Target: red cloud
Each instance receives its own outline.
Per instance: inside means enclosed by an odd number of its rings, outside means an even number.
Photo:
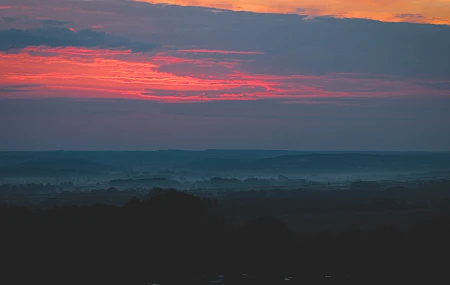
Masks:
[[[19,53],[0,53],[0,84],[5,86],[33,84],[37,87],[33,91],[21,92],[3,92],[2,97],[32,97],[36,98],[51,97],[123,98],[145,99],[166,102],[194,102],[220,100],[242,100],[279,99],[291,101],[347,97],[364,98],[432,94],[443,95],[446,90],[440,90],[397,79],[369,78],[359,77],[352,74],[334,74],[319,76],[294,75],[290,76],[251,74],[240,70],[240,61],[223,61],[207,58],[189,59],[176,57],[172,54],[160,53],[154,56],[147,54],[134,54],[129,51],[103,50],[70,47],[64,48],[30,47]],[[221,72],[214,72],[220,68]]]

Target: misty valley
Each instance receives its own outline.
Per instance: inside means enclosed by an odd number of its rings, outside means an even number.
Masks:
[[[2,257],[7,264],[4,277],[11,274],[18,285],[43,279],[48,284],[212,284],[378,284],[382,282],[428,282],[446,279],[446,263],[440,260],[449,254],[450,222],[450,154],[445,152],[344,152],[240,151],[236,150],[127,152],[111,151],[87,152],[58,151],[46,152],[0,152],[0,216],[4,248]],[[25,270],[30,274],[21,274]]]

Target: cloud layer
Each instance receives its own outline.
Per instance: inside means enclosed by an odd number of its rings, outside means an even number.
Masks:
[[[275,7],[267,1],[225,2],[173,2],[179,4],[204,7],[186,7],[119,0],[43,0],[38,2],[30,0],[0,0],[0,131],[9,134],[9,141],[0,142],[0,148],[31,148],[33,143],[39,148],[83,145],[87,148],[136,148],[184,148],[174,141],[183,140],[189,148],[216,147],[291,148],[334,149],[400,149],[442,149],[449,144],[448,127],[444,123],[450,113],[450,26],[423,24],[432,22],[431,17],[441,17],[434,9],[418,12],[401,0],[396,8],[386,1],[372,9],[372,15],[365,10],[373,6],[371,1],[349,1],[341,8],[327,5],[317,6],[315,1],[286,1],[286,7]],[[362,17],[349,8],[347,14],[339,12],[352,3],[362,11]],[[266,11],[273,12],[297,12],[292,14],[237,12],[232,10]],[[386,19],[381,19],[379,7],[386,9]],[[394,20],[401,23],[382,22],[371,19]],[[75,136],[92,138],[84,143]],[[350,16],[369,19],[345,19]],[[32,134],[40,139],[30,141]],[[154,136],[162,138],[153,142]]]
[[[371,98],[401,96],[444,96],[449,92],[450,70],[450,26],[445,26],[399,23],[384,23],[370,20],[321,17],[311,19],[296,15],[261,14],[224,11],[212,13],[210,9],[200,8],[154,5],[116,0],[112,1],[66,2],[58,0],[44,1],[40,7],[24,0],[28,8],[17,6],[14,14],[4,15],[10,27],[0,31],[0,62],[7,67],[2,69],[3,84],[16,85],[36,84],[42,86],[35,92],[14,92],[14,96],[113,98],[130,98],[171,102],[199,102],[215,100],[247,100],[276,99],[293,102],[327,98]],[[92,12],[77,19],[67,13],[77,9]],[[50,18],[45,4],[52,5],[54,19]],[[413,17],[409,13],[398,17]]]

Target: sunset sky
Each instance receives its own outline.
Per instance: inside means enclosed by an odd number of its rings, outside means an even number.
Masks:
[[[114,149],[128,150],[233,148],[319,150],[450,150],[450,0],[387,1],[363,0],[278,0],[231,0],[167,1],[159,5],[157,1],[93,0],[0,0],[0,135],[0,150],[26,150],[75,149],[83,150]]]

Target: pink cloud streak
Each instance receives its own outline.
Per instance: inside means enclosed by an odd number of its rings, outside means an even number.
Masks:
[[[406,80],[358,77],[353,74],[330,74],[321,76],[307,75],[294,75],[288,76],[256,74],[240,71],[240,61],[223,61],[207,58],[191,59],[181,58],[169,53],[147,54],[136,54],[129,51],[103,50],[70,47],[64,48],[30,47],[19,53],[0,53],[0,84],[6,86],[32,84],[38,86],[33,91],[21,92],[4,92],[0,98],[28,98],[65,97],[102,98],[122,98],[152,100],[164,102],[198,102],[220,100],[246,100],[275,99],[292,101],[331,98],[376,98],[415,95],[444,95],[445,91],[428,88]],[[218,68],[227,72],[212,72]]]

